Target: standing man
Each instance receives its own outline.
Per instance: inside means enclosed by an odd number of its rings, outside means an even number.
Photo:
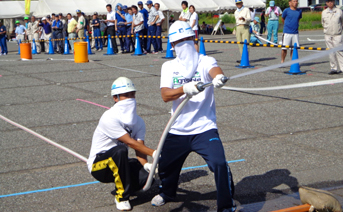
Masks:
[[[188,6],[188,2],[186,1],[182,1],[181,5],[183,10],[182,11],[179,17],[180,22],[181,21],[184,21],[188,23],[189,23],[191,15],[191,13],[189,11]]]
[[[27,17],[24,17],[24,23],[26,30],[28,29],[28,25],[30,22],[29,21],[29,17],[25,16]],[[25,35],[25,40],[29,40],[28,35]]]
[[[132,52],[134,52],[135,47],[133,39],[131,36],[134,33],[131,33],[132,29],[133,17],[132,8],[130,7],[123,11],[125,11],[125,17],[126,23],[125,21],[126,29],[126,40],[125,45],[126,43],[125,49],[125,53],[130,53],[130,47],[132,44]]]
[[[106,6],[107,12],[107,17],[105,21],[104,21],[107,25],[107,35],[111,37],[111,42],[114,52],[114,53],[118,53],[118,49],[117,45],[116,38],[115,39],[117,29],[116,22],[116,13],[112,10],[112,6],[111,4],[107,4]],[[110,44],[107,45],[109,49],[109,46]]]
[[[20,39],[22,43],[23,42],[25,38],[25,35],[26,29],[24,25],[21,25],[19,20],[18,20],[14,23],[16,23],[15,33],[16,35],[16,39],[18,43],[19,46],[19,41]]]
[[[138,36],[143,36],[144,22],[143,13],[138,12],[138,10],[137,6],[133,5],[132,7],[132,11],[134,16],[133,18],[133,22],[132,26],[131,33],[135,35],[138,34]],[[143,38],[139,37],[140,45],[141,45],[141,49],[145,49],[144,48]],[[137,45],[137,43],[135,44]],[[137,46],[135,47],[137,48]]]
[[[138,4],[137,4],[140,10],[139,12],[143,14],[144,21],[143,36],[147,36],[148,34],[148,21],[149,13],[143,6],[143,2],[141,1],[139,1]],[[146,37],[144,38],[143,39],[144,42],[141,44],[145,47],[143,48],[146,53],[147,46],[147,42],[148,38]]]
[[[327,48],[334,48],[342,45],[342,29],[343,19],[342,10],[338,8],[336,8],[334,0],[326,0],[327,9],[325,9],[322,13],[322,19],[321,19],[324,30],[325,39]],[[331,70],[329,73],[330,75],[334,74],[338,74],[342,73],[343,67],[343,55],[341,51],[339,51],[329,54]],[[338,65],[340,70],[338,72]]]
[[[62,21],[59,20],[59,16],[55,16],[55,21],[52,27],[55,30],[56,40],[57,38],[56,45],[58,47],[56,53],[64,54],[63,53],[64,48],[62,46],[62,42],[63,36],[62,32],[63,28],[63,24]]]
[[[85,19],[80,10],[76,10],[76,11],[78,18],[77,27],[76,32],[78,36],[80,42],[84,41],[83,40],[84,35],[85,31],[86,22]]]
[[[31,17],[31,21],[28,25],[28,30],[27,28],[28,36],[30,38],[28,38],[31,42],[32,44],[34,38],[35,40],[35,42],[38,55],[40,52],[41,54],[41,48],[39,40],[39,23],[34,16]]]
[[[0,55],[7,55],[8,53],[6,39],[6,28],[3,24],[1,20],[0,21],[0,44],[1,50]]]
[[[92,23],[91,23],[93,27],[93,34],[94,32],[93,36],[97,38],[93,38],[95,41],[95,47],[97,51],[102,51],[103,49],[102,39],[100,38],[101,34],[100,27],[100,21],[98,17],[98,13],[96,12],[94,12],[93,17]]]
[[[160,4],[159,3],[155,3],[154,6],[156,10],[158,13],[159,18],[158,19],[156,22],[156,38],[157,45],[158,51],[161,51],[159,52],[163,53],[162,43],[162,39],[160,38],[157,38],[159,36],[161,37],[162,35],[162,26],[165,19],[165,18],[162,11],[159,10],[160,6]]]
[[[74,43],[77,36],[76,32],[77,28],[77,23],[75,19],[74,19],[70,13],[67,14],[68,24],[68,29],[67,27],[68,33],[69,43],[71,47],[72,52],[74,52]]]
[[[59,13],[59,19],[62,23],[63,24],[62,37],[64,38],[68,36],[68,32],[67,31],[68,25],[66,21],[63,17],[63,14],[61,13]]]
[[[243,4],[242,0],[235,0],[237,8],[237,9],[234,14],[235,15],[236,23],[236,35],[237,41],[242,42],[244,42],[246,39],[249,44],[250,40],[250,32],[249,27],[251,20],[250,12],[249,8],[244,7]],[[242,55],[243,49],[243,44],[238,44],[240,55]]]
[[[149,0],[148,0],[146,4],[149,10],[148,25],[148,36],[151,36],[151,38],[148,38],[147,47],[146,52],[143,53],[147,53],[158,54],[158,48],[156,40],[157,39],[152,37],[152,36],[156,36],[156,22],[159,18],[158,12],[156,10],[153,6],[153,2]],[[151,44],[153,45],[154,49],[155,50],[151,52]]]
[[[231,173],[225,158],[225,152],[217,130],[214,93],[214,88],[220,88],[225,84],[222,80],[224,75],[216,60],[212,57],[202,55],[198,53],[194,47],[194,33],[189,24],[183,21],[177,21],[169,28],[169,40],[175,50],[177,57],[176,59],[166,62],[162,65],[160,85],[162,98],[164,102],[173,102],[172,115],[178,106],[187,96],[192,97],[187,103],[176,120],[173,124],[166,138],[161,154],[159,162],[159,174],[161,182],[160,193],[153,198],[151,202],[153,206],[160,206],[175,198],[178,184],[179,175],[184,162],[188,155],[193,151],[202,156],[208,165],[209,169],[214,173],[217,192],[217,210],[220,211],[232,212],[236,208],[233,200],[233,193],[234,187]],[[206,88],[201,94],[195,85],[200,81],[205,83],[212,82],[213,86]]]
[[[110,193],[115,196],[115,202],[118,210],[131,210],[131,206],[129,200],[130,195],[143,188],[148,176],[152,164],[147,163],[147,155],[153,156],[155,151],[149,148],[144,145],[145,135],[145,124],[142,118],[136,113],[136,103],[135,96],[136,90],[131,80],[125,77],[120,77],[113,82],[111,93],[115,102],[114,106],[103,114],[93,135],[90,153],[87,163],[89,171],[94,178],[103,183],[115,183],[115,189]],[[136,152],[136,158],[128,158],[128,151],[129,147],[133,148]]]
[[[283,45],[291,45],[293,46],[296,42],[298,47],[300,46],[299,41],[299,33],[298,35],[299,22],[302,17],[302,12],[301,10],[297,8],[298,4],[298,0],[289,0],[289,5],[290,7],[285,9],[282,15],[282,21],[284,25],[283,31],[282,44]],[[287,48],[282,48],[281,59],[281,63],[283,63],[286,57],[287,53]],[[291,49],[290,53],[290,57],[292,57],[293,49]]]
[[[274,43],[277,44],[278,44],[278,38],[279,20],[279,16],[283,14],[282,13],[281,9],[277,6],[275,6],[275,2],[274,1],[270,1],[269,3],[270,5],[267,9],[265,15],[269,17],[268,21],[267,28],[268,33],[267,38],[268,41],[271,41],[272,35],[274,36]],[[273,33],[274,30],[274,35]]]
[[[116,18],[117,34],[118,36],[122,36],[126,35],[126,30],[125,21],[126,23],[125,16],[125,11],[124,13],[122,4],[118,3],[116,6]],[[125,44],[125,39],[123,37],[119,37],[120,44],[121,48],[121,50],[119,50],[119,53],[123,53],[124,52]]]
[[[45,48],[45,52],[48,53],[49,53],[49,39],[51,38],[52,34],[51,26],[49,22],[48,23],[47,18],[43,17],[42,19],[42,23],[39,24],[39,26],[43,27],[44,35],[45,45],[44,43]]]

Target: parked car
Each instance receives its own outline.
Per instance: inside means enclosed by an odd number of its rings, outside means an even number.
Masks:
[[[314,7],[321,6],[321,4],[314,4],[309,6],[311,10],[314,10],[316,8]]]
[[[328,7],[326,6],[316,6],[314,9],[314,11],[322,11]]]

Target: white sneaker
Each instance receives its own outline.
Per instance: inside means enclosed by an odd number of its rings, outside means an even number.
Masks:
[[[161,195],[157,195],[151,200],[151,204],[154,206],[161,206],[165,204],[165,201]]]
[[[8,55],[5,53],[3,53],[3,55]]]
[[[132,209],[129,201],[127,200],[128,201],[124,201],[118,202],[116,198],[115,197],[115,201],[117,209],[121,211],[128,211]]]

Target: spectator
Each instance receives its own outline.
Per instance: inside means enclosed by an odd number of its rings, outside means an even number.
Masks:
[[[149,10],[148,25],[148,36],[152,36],[150,37],[152,38],[148,38],[146,53],[158,54],[158,49],[156,40],[157,39],[152,37],[156,35],[156,22],[159,18],[158,12],[156,10],[152,5],[153,5],[153,2],[149,0],[148,0],[146,4]],[[155,50],[151,52],[151,44],[153,45],[154,49]]]
[[[249,44],[250,41],[250,32],[249,27],[251,19],[250,12],[251,11],[247,8],[243,6],[243,4],[242,0],[235,0],[237,8],[237,9],[234,14],[235,14],[236,24],[236,37],[238,42],[244,42],[246,39]],[[242,55],[243,48],[243,44],[238,44],[240,55]]]
[[[52,32],[53,46],[55,52],[60,50],[58,48],[57,41],[56,33],[55,30],[56,32],[55,28],[52,28]],[[55,13],[52,13],[51,17],[51,21],[50,23],[51,27],[54,25],[56,25],[55,17],[56,17]]]
[[[59,19],[62,23],[63,25],[62,34],[63,36],[61,37],[66,38],[68,36],[67,27],[68,29],[68,24],[67,24],[65,19],[63,18],[63,14],[61,13],[59,13]]]
[[[122,8],[123,7],[122,4],[118,3],[116,6],[116,16],[117,34],[118,36],[122,36],[126,35],[126,30],[125,21],[126,23],[125,17],[125,13]],[[119,52],[119,53],[123,53],[124,52],[125,44],[125,39],[123,37],[119,37],[119,38],[121,49]]]
[[[118,210],[123,211],[131,210],[131,206],[129,201],[130,195],[142,189],[148,177],[152,164],[147,162],[147,155],[152,156],[156,153],[154,150],[147,147],[144,144],[146,130],[144,120],[136,113],[136,103],[135,96],[136,90],[131,80],[125,77],[120,77],[113,82],[111,93],[112,97],[115,102],[114,106],[102,115],[96,128],[93,135],[91,149],[87,163],[88,169],[92,176],[99,181],[105,183],[114,183],[114,190],[110,193],[115,196],[115,203]],[[129,158],[128,152],[130,147],[136,150],[136,158]]]
[[[322,13],[322,17],[321,19],[324,30],[325,39],[327,48],[334,48],[342,45],[342,27],[343,21],[342,10],[336,7],[335,4],[334,0],[326,0],[327,9],[325,9]],[[341,51],[337,51],[333,53],[329,54],[331,71],[330,70],[329,75],[342,73],[343,67],[343,54]],[[338,65],[340,69],[340,71],[338,71]]]
[[[118,49],[117,45],[116,38],[115,39],[117,29],[116,22],[116,13],[112,10],[112,6],[111,4],[107,4],[106,6],[107,12],[107,17],[105,21],[105,22],[107,25],[107,35],[111,37],[111,41],[112,47],[114,51],[114,53],[118,53]],[[108,48],[109,46],[111,44],[108,44]]]
[[[126,42],[125,53],[130,53],[130,46],[132,46],[132,51],[133,53],[135,48],[134,46],[134,42],[132,37],[133,33],[131,33],[132,29],[133,16],[132,9],[130,6],[129,8],[125,9],[125,17],[126,23],[125,21],[126,29]]]
[[[174,16],[175,15],[171,14],[169,20],[169,26],[171,26],[175,21]]]
[[[100,20],[100,24],[101,36],[105,36],[103,37],[107,36],[107,26],[104,20],[106,20],[106,15],[105,17],[104,15],[102,20]],[[103,45],[104,47],[107,46],[107,38],[102,38]]]
[[[25,37],[25,35],[26,29],[24,25],[20,25],[20,21],[18,20],[14,23],[16,23],[15,33],[16,35],[16,39],[19,43],[19,39],[22,43],[24,41]]]
[[[143,14],[144,22],[143,34],[145,37],[143,39],[143,44],[145,51],[147,48],[147,43],[148,37],[147,39],[148,31],[148,23],[149,13],[143,6],[143,5],[142,1],[139,1],[138,4],[138,6],[140,10],[139,12]]]
[[[278,44],[278,38],[279,20],[279,16],[283,14],[282,13],[281,9],[277,6],[275,6],[275,2],[274,1],[270,1],[270,7],[267,8],[265,15],[269,17],[268,21],[267,28],[268,33],[267,38],[268,41],[271,41],[272,35],[273,34],[274,38],[274,43],[277,44]],[[274,32],[274,35],[273,33]]]
[[[132,7],[132,11],[134,16],[133,16],[132,33],[133,34],[138,34],[138,36],[143,36],[144,22],[144,20],[143,13],[138,12],[138,8],[137,7],[133,5]],[[141,46],[141,48],[144,52],[145,48],[144,50],[143,38],[139,38]]]
[[[28,29],[29,19],[29,17],[24,17],[24,23],[26,30]],[[29,39],[27,35],[25,35],[25,40],[28,40]]]
[[[51,31],[52,33],[51,24],[46,20],[48,19],[44,17],[43,16],[42,21],[39,25],[40,26],[43,28],[44,35],[45,45],[44,43],[45,48],[45,52],[48,53],[49,51],[49,40],[52,36],[52,35]]]
[[[78,16],[78,20],[76,32],[78,36],[80,42],[81,41],[82,43],[83,39],[83,38],[85,34],[85,28],[86,24],[85,19],[80,10],[76,10],[77,16]]]
[[[223,31],[227,30],[227,29],[224,22],[221,22],[221,27]]]
[[[85,37],[89,36],[89,33],[90,29],[89,22],[84,12],[81,12],[82,16],[83,16],[85,21],[84,34],[83,36]]]
[[[203,21],[202,25],[201,26],[201,27],[203,31],[203,33],[208,33],[208,25]]]
[[[77,23],[75,19],[74,19],[70,13],[67,14],[68,24],[68,29],[67,27],[68,33],[69,42],[72,52],[74,52],[74,43],[77,36],[76,32],[77,28]]]
[[[250,28],[251,26],[252,31],[250,39],[250,42],[255,44],[257,43],[262,44],[262,42],[254,35],[258,35],[260,30],[260,26],[259,24],[260,20],[259,17],[255,17],[253,21],[253,22],[250,23]]]
[[[194,11],[196,11],[195,7],[192,5],[189,6],[189,11],[191,15],[190,18],[190,23],[189,23],[192,28],[192,30],[193,30],[195,34],[195,38],[198,39],[198,14]],[[194,44],[196,50],[199,51],[198,41],[195,41]]]
[[[182,10],[180,15],[179,18],[180,21],[184,21],[188,23],[189,23],[191,15],[191,13],[189,11],[188,6],[188,2],[186,1],[182,1],[181,5],[183,10]]]
[[[300,46],[299,41],[299,33],[298,35],[299,22],[302,17],[302,12],[301,10],[297,8],[298,4],[298,0],[289,0],[289,5],[290,7],[285,9],[282,15],[282,21],[284,24],[282,45],[291,45],[293,46],[296,42],[298,47]],[[287,53],[287,48],[282,48],[281,59],[281,63],[283,63],[286,57]],[[292,57],[293,49],[291,49],[290,54],[291,58]]]
[[[56,53],[63,54],[63,50],[64,48],[62,46],[62,42],[63,36],[62,32],[63,28],[63,24],[62,21],[59,20],[59,16],[55,16],[55,20],[54,24],[56,24],[51,27],[54,29],[55,29],[55,33],[57,41],[56,40],[56,44],[58,47]]]
[[[101,34],[100,27],[100,21],[98,17],[98,13],[96,12],[94,12],[93,17],[92,24],[91,22],[93,29],[93,34],[94,32],[93,36],[94,36],[93,40],[95,40],[95,47],[97,51],[102,51],[103,49],[102,39],[100,38]]]
[[[162,11],[159,10],[160,6],[160,4],[159,3],[155,3],[154,6],[155,8],[158,13],[159,18],[158,19],[156,22],[156,36],[157,36],[156,39],[158,51],[161,51],[159,52],[163,53],[162,43],[162,39],[160,38],[157,38],[159,36],[161,37],[162,35],[162,26],[165,19],[165,18]]]
[[[41,54],[41,48],[39,40],[39,23],[34,16],[31,17],[31,21],[28,25],[27,31],[28,37],[28,38],[32,44],[33,40],[34,38],[38,55],[40,52]]]
[[[0,21],[0,48],[1,50],[0,55],[7,55],[8,53],[7,47],[6,34],[6,28],[3,24],[1,20]]]
[[[261,20],[260,24],[261,28],[260,30],[260,34],[263,34],[264,33],[266,28],[265,23],[265,10],[263,10],[261,14]]]
[[[250,12],[251,20],[252,23],[254,19],[255,17],[256,11],[257,10],[253,8],[249,8]]]
[[[42,22],[41,19],[38,19],[39,25],[39,40],[41,48],[41,52],[45,52],[45,48],[44,35],[44,30],[42,26],[41,25]]]

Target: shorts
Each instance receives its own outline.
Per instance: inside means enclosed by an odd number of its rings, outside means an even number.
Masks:
[[[297,43],[297,47],[299,47],[300,46],[299,41],[299,34],[290,34],[284,33],[282,37],[282,45],[285,46],[289,45],[290,46],[294,46],[295,43]],[[287,50],[287,48],[282,48],[283,50]]]

